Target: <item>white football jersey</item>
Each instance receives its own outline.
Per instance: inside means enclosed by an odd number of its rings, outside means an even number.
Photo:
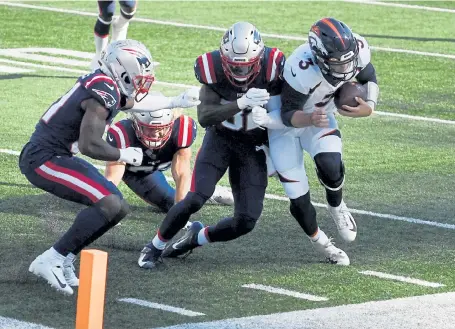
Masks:
[[[303,107],[304,113],[310,113],[314,111],[316,107],[325,109],[327,113],[336,111],[333,101],[333,97],[336,90],[346,83],[342,81],[335,86],[331,85],[324,77],[312,54],[309,44],[305,43],[296,49],[286,61],[283,74],[285,80],[292,88],[301,93],[309,96]],[[367,41],[358,34],[352,33],[357,40],[359,48],[359,55],[358,69],[355,76],[370,62],[371,54]]]

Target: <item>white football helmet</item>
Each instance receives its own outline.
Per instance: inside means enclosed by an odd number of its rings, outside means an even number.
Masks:
[[[141,42],[128,39],[113,42],[102,52],[99,61],[101,71],[113,79],[117,84],[122,94],[128,98],[134,98],[136,102],[140,102],[148,93],[151,86],[155,78],[154,74],[153,59],[148,49]]]
[[[162,148],[171,136],[172,130],[174,123],[174,117],[172,109],[163,109],[149,112],[137,112],[131,113],[130,119],[133,121],[133,126],[137,137],[148,149],[157,149]],[[139,106],[137,103],[135,107],[142,106],[142,102]],[[144,110],[146,110],[146,104],[144,104]]]
[[[250,23],[246,22],[237,22],[227,30],[221,40],[220,51],[222,61],[222,65],[225,75],[232,84],[239,87],[245,87],[254,80],[259,73],[261,68],[261,60],[263,56],[265,47],[260,34],[256,27]]]

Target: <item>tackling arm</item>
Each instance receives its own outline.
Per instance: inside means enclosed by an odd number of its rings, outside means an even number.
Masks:
[[[171,172],[176,185],[175,201],[176,203],[184,199],[190,188],[191,184],[191,166],[190,161],[192,152],[190,147],[180,149],[174,154],[172,162]]]
[[[238,102],[233,102],[226,104],[220,104],[222,98],[212,89],[206,85],[202,85],[200,91],[199,98],[201,102],[198,106],[197,109],[198,120],[201,126],[205,128],[212,125],[216,125],[232,117],[237,113],[242,110],[238,107]]]
[[[109,115],[109,111],[96,100],[92,98],[82,101],[81,108],[86,111],[83,117],[80,129],[79,146],[81,153],[94,159],[108,161],[117,161],[120,157],[120,150],[109,145],[102,137],[104,133],[107,119]]]
[[[312,124],[312,114],[307,114],[303,112],[303,106],[308,99],[309,95],[303,94],[297,91],[293,88],[285,81],[283,87],[281,95],[282,106],[281,111],[281,117],[284,124],[289,127],[294,127],[299,128],[313,125]]]

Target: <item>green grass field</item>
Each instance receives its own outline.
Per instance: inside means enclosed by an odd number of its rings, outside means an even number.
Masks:
[[[140,249],[153,235],[164,216],[133,195],[125,186],[120,186],[134,210],[122,224],[100,239],[94,246],[109,253],[109,262],[105,314],[105,328],[152,328],[190,322],[205,321],[381,300],[455,290],[455,239],[453,229],[393,220],[365,214],[354,214],[359,229],[357,241],[349,245],[341,242],[325,209],[317,208],[320,226],[351,257],[351,267],[342,268],[324,264],[288,211],[288,202],[266,199],[262,218],[252,233],[232,243],[216,244],[201,248],[185,260],[170,260],[157,272],[143,271],[136,264]],[[347,174],[344,198],[348,206],[356,209],[455,225],[454,202],[455,125],[378,115],[356,120],[339,116]],[[139,3],[137,17],[226,28],[238,20],[250,20],[264,33],[305,37],[311,23],[324,16],[331,15],[344,21],[376,47],[455,55],[455,13],[336,2],[206,2],[144,1]],[[0,232],[0,316],[37,323],[54,328],[74,328],[76,295],[69,298],[60,295],[28,273],[29,263],[56,240],[71,223],[80,206],[61,200],[32,187],[18,169],[17,155],[0,153]],[[378,111],[450,120],[455,120],[455,59],[374,49],[372,56],[381,89]],[[38,64],[52,64],[16,58],[12,55],[0,55],[0,88],[1,94],[0,149],[19,151],[28,140],[39,118],[49,105],[73,85],[79,74],[1,62],[5,59]],[[93,52],[93,28],[95,17],[0,5],[0,48],[56,48]],[[193,71],[194,60],[200,54],[217,48],[223,32],[204,29],[137,22],[130,23],[129,37],[145,42],[160,65],[156,73],[159,81],[197,85]],[[316,302],[247,289],[240,286],[251,283],[262,284],[327,297],[328,301]],[[116,299],[129,297],[185,308],[206,315],[193,317],[122,303]],[[440,288],[433,288],[365,276],[357,272],[365,270],[379,271],[445,284]],[[59,2],[34,2],[26,4],[98,13],[95,1]],[[231,214],[230,207],[206,206],[194,217],[210,225]],[[325,203],[323,189],[318,183],[310,158],[305,158],[314,202]],[[301,42],[265,36],[266,45],[278,47],[288,56]],[[438,2],[428,1],[409,4],[455,9],[455,2]],[[154,89],[171,96],[180,92],[183,88],[155,85]],[[272,178],[267,193],[284,196],[280,183]],[[6,73],[4,66],[26,68],[34,72]],[[195,146],[200,146],[204,132],[200,127]],[[196,119],[195,109],[187,113]],[[224,177],[219,184],[228,186]],[[81,71],[85,68],[64,66]]]

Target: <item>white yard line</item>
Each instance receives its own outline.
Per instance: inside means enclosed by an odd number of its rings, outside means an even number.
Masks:
[[[419,219],[410,217],[398,216],[391,214],[386,214],[352,208],[349,209],[351,213],[365,215],[373,217],[391,220],[402,221],[414,224],[425,225],[441,228],[455,230],[455,224],[442,223],[438,222]],[[270,194],[265,194],[265,198],[274,200],[285,201],[289,202],[289,199],[287,197]],[[0,149],[0,153],[1,153],[19,156],[20,152],[8,149]],[[315,207],[323,208],[327,208],[327,205],[322,203],[312,202]],[[106,167],[94,164],[97,169],[105,171],[104,170]],[[172,181],[172,178],[168,176],[165,176],[168,181]]]
[[[268,286],[259,284],[245,284],[241,287],[265,291],[271,293],[283,295],[311,301],[328,301],[329,299],[325,297],[322,297],[309,294],[302,293],[285,289]]]
[[[133,298],[121,298],[117,300],[119,301],[137,305],[150,308],[157,309],[182,315],[192,317],[200,316],[204,316],[205,314],[204,313],[196,312],[181,308],[175,307],[168,305],[151,302],[144,300]]]
[[[52,329],[52,328],[38,324],[29,322],[21,321],[12,318],[4,317],[0,316],[0,328],[9,329]]]
[[[444,284],[426,281],[418,279],[402,276],[395,275],[381,272],[372,271],[366,270],[368,271],[359,271],[359,273],[369,276],[373,276],[378,277],[384,279],[388,279],[403,282],[409,283],[417,285],[436,288],[445,286]]]
[[[414,9],[428,11],[442,12],[455,13],[455,10],[453,9],[434,7],[430,7],[417,5],[413,5],[398,3],[386,2],[362,0],[343,0],[344,2],[359,3],[368,5],[372,5],[385,6],[402,8],[409,9]]]
[[[20,3],[8,2],[0,2],[0,5],[47,11],[85,16],[97,17],[99,15],[95,12],[87,12],[53,7],[41,6]],[[213,26],[193,24],[175,22],[143,18],[134,18],[134,21],[152,24],[198,29],[203,29],[207,30],[220,31],[224,32],[227,28]],[[455,59],[455,55],[415,51],[403,49],[398,49],[383,47],[370,46],[371,49],[380,51],[404,53],[416,55],[420,55],[453,59]],[[268,33],[262,33],[262,36],[286,40],[307,41],[307,36],[296,36]]]

